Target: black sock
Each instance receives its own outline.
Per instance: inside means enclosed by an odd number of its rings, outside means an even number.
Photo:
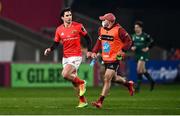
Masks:
[[[144,74],[151,83],[150,86],[150,90],[151,92],[154,88],[154,85],[155,83],[151,76],[148,72],[145,72]]]
[[[148,72],[145,72],[144,74],[146,77],[150,82],[154,82],[154,81],[151,76]]]

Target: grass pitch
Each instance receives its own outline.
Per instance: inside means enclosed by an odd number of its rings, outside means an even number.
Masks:
[[[75,97],[75,91],[71,88],[0,88],[0,115],[10,114],[14,114],[18,115],[23,114],[31,115],[29,114],[41,115],[39,114],[46,115],[51,115],[56,114],[61,115],[66,114],[66,115],[70,114],[75,115],[88,115],[90,114],[95,115],[99,114],[103,115],[107,114],[114,115],[114,114],[119,115],[123,115],[127,114],[129,115],[134,114],[138,115],[139,114],[151,114],[149,115],[155,114],[159,115],[168,114],[168,115],[175,114],[180,114],[180,85],[157,85],[154,91],[150,92],[148,86],[144,85],[141,92],[131,97],[126,89],[122,86],[118,87],[112,87],[110,93],[106,98],[102,108],[101,109],[97,109],[91,106],[90,103],[98,98],[100,93],[101,89],[100,87],[96,88],[87,88],[86,96],[90,105],[86,108],[80,109],[75,108],[78,103],[77,97]]]

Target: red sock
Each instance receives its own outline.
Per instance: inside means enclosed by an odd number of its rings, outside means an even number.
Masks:
[[[79,96],[79,101],[82,102],[86,102],[86,98],[83,96]]]
[[[84,84],[84,80],[79,79],[78,77],[75,77],[73,80],[74,83],[79,84]]]
[[[105,98],[106,97],[101,95],[99,98],[98,102],[103,103],[103,102]]]

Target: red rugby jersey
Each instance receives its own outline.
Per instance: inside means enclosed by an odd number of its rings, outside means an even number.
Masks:
[[[62,42],[63,46],[63,57],[67,58],[68,57],[77,56],[81,56],[82,54],[81,50],[81,46],[80,42],[81,36],[85,36],[87,33],[87,32],[81,23],[73,22],[72,23],[70,27],[64,27],[64,25],[63,24],[58,27],[57,27],[54,40],[56,42]]]

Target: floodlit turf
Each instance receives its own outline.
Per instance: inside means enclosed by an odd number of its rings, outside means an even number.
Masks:
[[[105,100],[103,107],[101,109],[97,109],[93,107],[89,104],[87,108],[80,109],[74,108],[78,103],[76,96],[75,98],[75,93],[72,88],[8,88],[10,89],[4,88],[0,88],[0,114],[17,114],[15,115],[24,114],[54,114],[79,114],[83,115],[94,114],[94,115],[99,114],[105,115],[106,114],[111,114],[111,115],[115,114],[119,115],[128,114],[180,114],[180,85],[157,85],[155,91],[151,92],[148,90],[148,86],[143,86],[141,93],[139,93],[132,97],[128,94],[127,90],[123,87],[115,87],[111,88],[110,94]],[[86,94],[89,103],[97,99],[100,92],[101,88],[88,88]]]

